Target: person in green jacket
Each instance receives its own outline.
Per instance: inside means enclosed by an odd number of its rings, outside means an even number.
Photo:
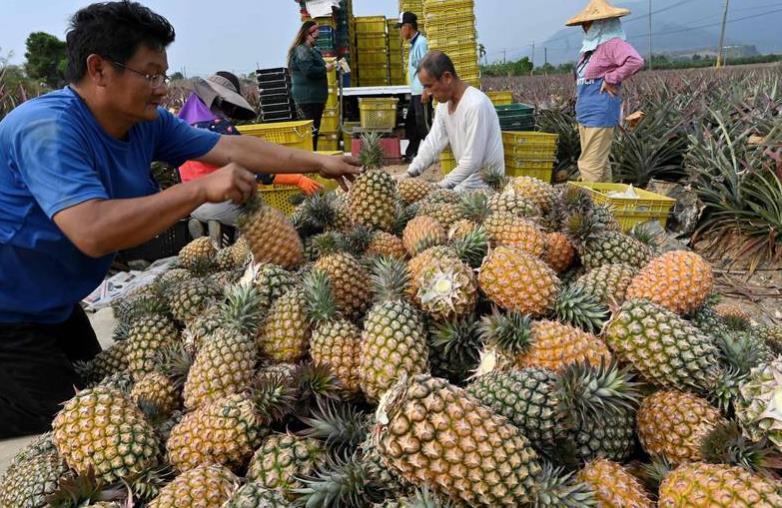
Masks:
[[[306,21],[302,25],[288,52],[288,65],[291,76],[292,86],[292,97],[296,105],[300,119],[308,119],[313,120],[313,141],[314,149],[317,150],[317,144],[318,134],[324,109],[328,96],[328,90],[327,73],[334,69],[335,64],[326,64],[319,50],[316,46],[319,30],[317,23],[313,21]]]

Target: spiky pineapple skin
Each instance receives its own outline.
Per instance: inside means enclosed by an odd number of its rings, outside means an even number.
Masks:
[[[540,216],[540,209],[537,204],[528,199],[513,193],[496,193],[488,197],[487,205],[491,213],[504,212],[510,213],[519,217],[535,218]]]
[[[222,295],[220,288],[207,279],[190,279],[182,282],[173,287],[169,296],[169,302],[174,317],[180,322],[187,324],[197,317],[209,306],[220,299]]]
[[[350,396],[356,395],[360,392],[359,371],[361,340],[361,330],[351,322],[341,319],[337,319],[322,324],[313,329],[310,342],[310,355],[315,363],[328,366],[331,371],[340,382],[346,394]]]
[[[740,399],[736,409],[737,417],[742,424],[745,433],[756,441],[766,437],[778,450],[782,450],[782,409],[776,404],[782,393],[782,358],[778,357],[772,361],[761,365],[752,369],[749,376],[739,387]]]
[[[461,261],[445,259],[436,259],[423,266],[415,281],[415,286],[417,287],[416,302],[424,311],[438,321],[443,321],[465,316],[474,311],[477,299],[478,288],[476,279],[472,269]]]
[[[621,263],[640,269],[650,262],[654,253],[650,247],[630,236],[617,231],[605,231],[598,235],[590,238],[585,241],[580,252],[582,262],[587,269],[594,269],[606,264]]]
[[[168,377],[158,372],[153,372],[145,375],[137,381],[131,390],[130,394],[130,398],[138,404],[149,404],[153,406],[163,414],[166,415],[170,414],[181,405],[181,400],[180,393]]]
[[[255,262],[276,264],[288,269],[298,267],[304,260],[303,245],[300,237],[290,221],[280,210],[263,205],[257,208],[251,207],[245,212],[240,215],[237,223],[251,252]]]
[[[545,235],[545,250],[543,258],[557,273],[561,273],[567,270],[574,262],[576,253],[575,248],[567,236],[562,233],[556,232],[552,232]]]
[[[545,252],[546,240],[544,235],[537,225],[530,221],[519,217],[509,212],[497,212],[492,214],[482,223],[492,244],[497,245],[510,246],[519,249],[536,257],[541,257]]]
[[[258,483],[247,483],[234,492],[229,501],[225,504],[224,508],[285,508],[290,506],[289,502],[283,498],[279,492],[267,489]]]
[[[505,309],[517,311],[534,316],[545,315],[552,307],[560,288],[560,282],[553,270],[541,260],[518,249],[500,246],[491,251],[481,266],[478,279],[480,288],[492,302]]]
[[[386,463],[414,485],[431,488],[435,492],[459,502],[474,506],[512,506],[529,501],[535,477],[540,471],[536,454],[520,431],[504,418],[495,414],[461,389],[449,384],[445,380],[427,375],[417,375],[400,382],[384,397],[377,414],[378,424],[374,432],[378,450]]]
[[[556,198],[554,188],[549,184],[539,179],[532,177],[523,176],[514,178],[507,184],[507,190],[536,204],[542,213],[548,212],[554,205]]]
[[[445,229],[438,221],[431,217],[426,215],[419,215],[408,222],[403,233],[402,241],[407,253],[411,256],[415,256],[420,253],[429,248],[446,243],[447,238]]]
[[[261,307],[267,309],[280,297],[295,286],[296,282],[295,275],[291,272],[278,265],[267,263],[259,265],[258,270],[253,279],[253,284],[260,294],[260,302]]]
[[[516,356],[514,363],[517,368],[534,367],[545,368],[555,372],[560,372],[568,366],[576,363],[585,362],[594,366],[610,362],[612,355],[606,345],[597,337],[580,329],[556,321],[546,320],[532,322],[531,331],[533,342],[528,350]]]
[[[623,508],[627,507],[642,508],[652,508],[654,504],[640,482],[623,467],[618,463],[604,459],[596,459],[586,464],[577,474],[578,480],[588,483],[594,491],[600,508]]]
[[[626,295],[627,299],[646,299],[659,304],[681,315],[691,313],[701,306],[712,291],[713,287],[713,277],[711,265],[697,254],[685,251],[670,251],[654,259],[639,272],[628,287]]]
[[[164,316],[149,316],[149,317],[135,321],[129,332],[127,351],[128,368],[136,381],[147,374],[155,371],[158,365],[160,354],[164,348],[176,344],[179,340],[179,334],[173,322]]]
[[[368,272],[355,257],[347,253],[334,253],[321,258],[314,264],[314,270],[319,270],[326,274],[331,284],[338,310],[349,319],[358,319],[363,315],[370,303],[372,297]]]
[[[682,465],[666,476],[660,487],[658,506],[662,508],[713,508],[734,508],[738,507],[771,508],[782,506],[782,497],[778,493],[778,485],[771,481],[749,472],[742,468],[720,464],[706,464],[698,462]]]
[[[247,474],[247,479],[258,483],[269,489],[277,490],[292,499],[294,489],[304,487],[297,477],[310,475],[320,465],[324,462],[326,451],[321,443],[315,439],[298,437],[291,434],[273,434],[267,438],[251,459]]]
[[[74,471],[80,474],[85,474],[92,470],[98,478],[109,483],[129,477],[157,464],[159,443],[154,431],[134,402],[118,391],[103,386],[81,391],[65,404],[52,423],[54,442],[60,455]]]
[[[620,305],[624,303],[627,290],[633,279],[637,273],[637,269],[625,264],[606,264],[591,270],[578,278],[574,283],[575,287],[582,290],[586,293],[594,296],[602,303],[606,305]]]
[[[43,508],[48,505],[46,501],[49,496],[56,492],[60,479],[70,474],[67,466],[61,457],[55,452],[50,452],[39,454],[11,465],[0,478],[0,506],[11,508]]]
[[[395,181],[385,170],[373,169],[363,172],[354,182],[349,195],[349,209],[354,222],[365,226],[371,229],[378,229],[389,232],[393,229],[396,212],[396,203],[397,197]]]
[[[632,454],[636,446],[635,423],[635,411],[624,409],[613,414],[605,413],[582,421],[568,431],[568,436],[576,446],[576,456],[583,461],[588,461],[598,458],[604,458],[619,462],[625,462]]]
[[[403,202],[408,205],[419,201],[423,199],[435,189],[435,185],[432,183],[420,178],[410,178],[398,182],[397,186],[398,194]]]
[[[258,337],[258,343],[262,355],[267,357],[277,362],[296,362],[304,357],[307,353],[310,335],[310,330],[305,309],[303,292],[299,288],[294,288],[275,301],[269,311],[263,328]]]
[[[83,362],[73,365],[77,372],[88,386],[93,386],[109,375],[125,370],[129,367],[128,356],[128,339],[116,342],[96,355],[94,358],[87,362]]]
[[[180,266],[192,271],[204,263],[216,263],[217,250],[211,240],[207,235],[193,240],[183,247],[178,254],[178,259]]]
[[[221,508],[230,498],[239,485],[239,479],[230,471],[222,466],[205,464],[180,475],[162,489],[159,494],[150,504],[150,508],[177,508],[195,506],[206,508]]]
[[[407,257],[408,253],[403,243],[402,239],[392,234],[381,231],[377,231],[373,235],[367,248],[366,255],[383,256],[403,260]]]

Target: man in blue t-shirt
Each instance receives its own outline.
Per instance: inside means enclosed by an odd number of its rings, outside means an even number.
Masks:
[[[59,404],[73,395],[73,386],[81,385],[71,362],[91,359],[100,349],[94,333],[78,303],[104,279],[116,251],[141,244],[159,234],[204,203],[244,202],[256,191],[256,173],[287,173],[316,172],[341,181],[359,172],[355,159],[325,156],[270,144],[251,136],[225,136],[191,127],[159,106],[167,92],[167,48],[176,34],[167,20],[135,2],[122,1],[89,5],[74,15],[67,36],[69,86],[18,106],[0,124],[0,376],[0,438],[46,431]],[[221,168],[207,176],[159,192],[150,175],[150,162],[161,159],[177,167],[187,160],[198,160]]]

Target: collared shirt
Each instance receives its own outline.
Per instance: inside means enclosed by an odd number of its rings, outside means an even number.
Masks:
[[[412,95],[422,95],[423,91],[423,87],[418,76],[418,68],[421,62],[428,51],[428,41],[425,36],[419,32],[411,41],[411,45],[409,54],[407,75]]]

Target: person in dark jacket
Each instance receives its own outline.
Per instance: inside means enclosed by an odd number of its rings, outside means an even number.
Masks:
[[[318,25],[313,21],[306,21],[302,25],[288,52],[288,65],[291,76],[292,86],[292,96],[297,108],[298,115],[302,119],[313,120],[313,141],[314,149],[317,150],[317,139],[323,113],[328,96],[328,90],[327,73],[335,69],[335,64],[331,63],[327,64],[316,45],[319,29]]]

